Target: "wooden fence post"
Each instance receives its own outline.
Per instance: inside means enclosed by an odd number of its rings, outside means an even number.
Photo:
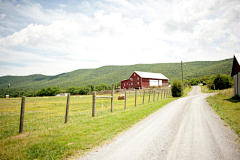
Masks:
[[[69,105],[70,97],[70,93],[68,93],[67,98],[66,110],[65,117],[65,123],[69,122],[68,121]]]
[[[22,133],[23,131],[24,118],[25,106],[25,101],[26,97],[24,95],[22,98],[21,107],[20,120],[19,133]]]
[[[125,90],[125,105],[124,109],[126,109],[126,104],[127,96],[127,92]]]
[[[113,112],[113,106],[114,94],[114,84],[112,84],[112,92],[111,105],[111,112]]]
[[[166,89],[164,89],[164,98],[166,98]]]
[[[162,92],[163,90],[161,88],[161,100],[162,98]]]
[[[149,97],[148,104],[150,102],[150,98],[151,90],[149,92]]]
[[[154,90],[153,102],[154,101],[155,101],[156,90]]]
[[[159,100],[159,92],[161,91],[158,91],[158,96],[157,100]]]
[[[137,89],[135,92],[135,105],[136,107],[137,95]]]
[[[144,89],[143,92],[143,105],[144,103],[145,91]]]
[[[93,98],[92,111],[92,117],[95,117],[96,113],[95,115],[96,109],[96,91],[94,91],[93,94]]]

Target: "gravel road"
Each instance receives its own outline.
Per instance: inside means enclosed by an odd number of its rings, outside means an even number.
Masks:
[[[205,160],[216,159],[232,159],[240,160],[240,144],[236,134],[228,127],[225,124],[214,112],[205,99],[205,98],[211,94],[201,94],[200,87],[196,86],[192,90],[187,97],[181,98],[167,105],[132,127],[131,129],[120,135],[109,144],[100,147],[83,157],[79,158],[79,160],[137,160],[170,159],[201,159]]]

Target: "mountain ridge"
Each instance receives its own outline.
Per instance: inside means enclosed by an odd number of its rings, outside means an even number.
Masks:
[[[152,64],[145,64],[123,65],[118,66],[114,65],[103,66],[98,68],[92,69],[78,69],[70,72],[62,73],[57,75],[51,76],[36,74],[25,76],[8,76],[0,77],[0,89],[6,89],[8,85],[8,81],[11,85],[11,88],[26,88],[37,89],[56,86],[60,86],[62,88],[66,88],[72,86],[81,87],[89,84],[96,85],[102,83],[110,85],[113,83],[119,83],[121,80],[128,79],[133,72],[134,71],[152,72],[157,73],[161,73],[167,77],[171,81],[175,79],[181,79],[181,63],[156,63]],[[226,74],[230,75],[231,71],[232,63],[232,58],[218,61],[205,61],[183,62],[183,69],[184,79],[191,77],[191,76],[206,75]]]

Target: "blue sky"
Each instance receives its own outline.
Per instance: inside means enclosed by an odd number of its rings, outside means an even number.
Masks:
[[[214,61],[228,58],[232,58],[234,54],[240,52],[240,0],[194,0],[192,1],[186,0],[92,0],[88,1],[84,0],[53,1],[49,0],[0,0],[0,76],[11,75],[28,75],[33,74],[56,75],[62,73],[84,68],[95,68],[107,65],[127,65],[143,63],[157,63],[180,62],[182,59],[184,62],[195,61]]]

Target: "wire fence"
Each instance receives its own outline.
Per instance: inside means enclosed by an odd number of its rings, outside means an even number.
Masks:
[[[25,108],[24,115],[23,132],[27,133],[35,131],[50,130],[55,127],[60,127],[64,125],[66,112],[67,97],[30,97],[25,99]],[[19,119],[21,111],[21,98],[10,98],[8,99],[1,99],[0,104],[0,126],[1,128],[0,139],[2,139],[19,134],[20,127],[20,123]],[[171,94],[169,89],[147,89],[143,90],[131,91],[126,91],[127,96],[126,99],[126,110],[143,104],[143,96],[144,98],[144,104],[154,101],[160,100],[167,97]],[[75,121],[82,121],[88,117],[92,116],[92,105],[93,95],[86,95],[84,96],[71,96],[70,99],[69,106],[68,123],[71,123]],[[96,99],[96,116],[99,117],[105,116],[111,113],[111,99]],[[114,100],[113,112],[120,110],[124,110],[125,104],[125,100],[118,100],[118,96],[125,94],[125,91],[114,94],[113,100]],[[80,119],[79,117],[84,117]]]

